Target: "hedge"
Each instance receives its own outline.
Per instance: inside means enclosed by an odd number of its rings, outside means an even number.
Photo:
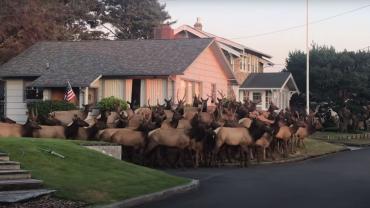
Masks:
[[[44,101],[37,101],[29,103],[28,106],[29,109],[35,109],[39,115],[46,115],[54,111],[61,111],[74,110],[78,109],[76,105],[72,103],[70,103],[66,101],[56,101],[46,100]]]

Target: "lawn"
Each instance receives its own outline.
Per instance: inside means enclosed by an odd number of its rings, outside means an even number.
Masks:
[[[341,145],[333,144],[323,141],[315,139],[308,138],[304,140],[306,148],[305,149],[301,149],[302,153],[308,156],[316,156],[334,152],[342,150],[346,149],[345,148],[345,147]]]
[[[305,146],[305,147],[296,148],[294,153],[293,154],[289,154],[288,158],[284,157],[283,158],[281,154],[275,153],[274,154],[274,160],[268,158],[265,162],[269,163],[268,164],[276,162],[278,163],[279,162],[292,160],[305,158],[315,156],[325,155],[326,154],[336,152],[347,149],[342,145],[329,143],[321,140],[309,138],[308,138],[304,140]]]
[[[316,132],[315,134],[310,137],[313,138],[318,139],[320,140],[335,144],[342,144],[351,146],[370,146],[370,136],[365,137],[364,133],[365,134],[369,134],[369,132],[362,132],[358,134],[347,133],[333,132]]]
[[[57,190],[56,196],[60,198],[85,202],[91,204],[106,204],[140,195],[158,191],[178,185],[188,183],[188,179],[172,176],[160,171],[154,170],[111,158],[95,151],[86,148],[74,142],[66,140],[21,138],[2,138],[0,141],[0,152],[5,152],[9,153],[12,160],[21,162],[22,169],[31,170],[33,178],[44,180],[45,185],[49,188]],[[64,160],[40,149],[50,149],[65,156]]]

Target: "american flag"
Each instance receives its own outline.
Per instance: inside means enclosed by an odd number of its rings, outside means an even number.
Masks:
[[[67,88],[66,92],[65,97],[64,99],[69,102],[75,98],[76,97],[75,93],[74,93],[70,83],[71,82],[67,81]]]

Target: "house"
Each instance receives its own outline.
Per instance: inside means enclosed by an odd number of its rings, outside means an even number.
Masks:
[[[110,41],[46,41],[37,43],[29,48],[0,67],[1,88],[6,96],[0,96],[4,105],[3,113],[18,122],[22,122],[26,120],[27,103],[36,100],[63,100],[68,80],[77,95],[77,105],[95,103],[105,97],[113,96],[142,105],[149,103],[153,105],[165,98],[185,96],[187,103],[191,103],[193,95],[201,95],[204,99],[207,95],[216,96],[217,89],[229,94],[238,84],[229,63],[223,54],[222,50],[213,38],[201,38],[197,39],[145,40]]]
[[[240,87],[240,97],[243,97],[243,99],[248,99],[252,101],[257,103],[257,109],[266,110],[269,108],[270,102],[273,102],[278,108],[283,109],[289,107],[289,102],[292,95],[299,92],[297,86],[291,73],[287,72],[281,72],[279,73],[255,73],[248,76],[248,77]]]
[[[260,101],[258,108],[264,110],[268,109],[270,101],[273,101],[278,107],[283,108],[289,107],[289,102],[292,94],[299,92],[292,75],[288,73],[264,73],[264,68],[274,65],[270,60],[272,56],[260,51],[248,47],[236,42],[207,32],[203,30],[203,26],[198,17],[197,20],[193,27],[187,25],[183,25],[175,29],[174,32],[173,38],[179,39],[194,38],[214,38],[231,66],[232,70],[235,75],[239,85],[233,89],[237,99],[241,101],[244,99],[248,98],[255,101]],[[170,35],[165,35],[171,32],[168,28],[164,28],[164,38],[173,37]]]
[[[187,25],[183,25],[175,29],[174,30],[174,38],[178,39],[187,38],[214,38],[223,52],[236,76],[238,83],[242,84],[249,74],[254,73],[263,73],[265,68],[274,64],[269,60],[272,56],[260,51],[251,48],[243,45],[234,41],[209,33],[203,30],[203,25],[198,17],[194,27]]]

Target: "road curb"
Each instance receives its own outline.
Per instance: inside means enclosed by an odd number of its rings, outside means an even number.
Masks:
[[[191,191],[198,188],[200,184],[199,180],[195,180],[193,179],[190,183],[183,185],[174,187],[157,192],[140,196],[128,199],[111,204],[103,206],[100,207],[105,208],[115,208],[132,207],[144,204],[155,201],[161,200],[169,197],[175,195]]]
[[[301,157],[290,159],[280,161],[268,162],[264,162],[253,164],[256,165],[265,165],[282,164],[296,162],[304,161],[307,160],[311,159],[324,157],[329,155],[337,153],[346,151],[350,151],[350,149],[348,148],[344,148],[340,150],[337,150],[329,152],[322,154],[317,155],[313,155]]]

